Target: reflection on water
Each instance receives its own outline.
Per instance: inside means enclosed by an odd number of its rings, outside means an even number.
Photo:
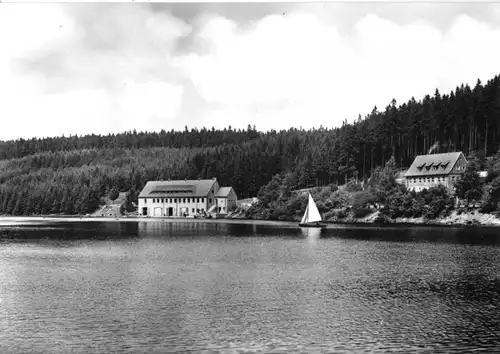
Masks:
[[[500,239],[496,230],[484,228],[329,227],[325,230],[284,225],[278,227],[270,225],[203,222],[163,222],[145,221],[137,223],[102,223],[58,224],[0,230],[0,345],[2,353],[43,352],[59,353],[78,352],[169,353],[207,350],[211,352],[249,350],[268,352],[369,352],[384,353],[389,351],[441,353],[479,351],[496,352],[500,345]]]
[[[322,230],[319,228],[301,228],[301,232],[304,237],[309,237],[315,239],[321,237]]]

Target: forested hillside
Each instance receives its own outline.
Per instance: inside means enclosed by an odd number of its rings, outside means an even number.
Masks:
[[[448,94],[434,93],[418,101],[414,99],[399,105],[393,100],[383,111],[376,108],[366,117],[359,117],[356,122],[332,129],[290,130],[259,132],[251,125],[245,130],[186,129],[182,131],[134,132],[105,136],[91,135],[9,141],[0,143],[0,213],[20,215],[56,213],[79,214],[96,210],[100,199],[114,188],[129,193],[129,204],[148,179],[205,178],[217,177],[222,185],[233,185],[240,198],[253,196],[277,174],[286,175],[286,185],[291,189],[335,183],[341,184],[353,177],[366,178],[375,167],[382,166],[393,156],[397,165],[401,167],[408,166],[416,155],[426,153],[432,147],[437,152],[460,150],[467,154],[474,151],[487,155],[495,154],[500,146],[500,75],[483,84],[479,81],[473,89],[464,84]]]

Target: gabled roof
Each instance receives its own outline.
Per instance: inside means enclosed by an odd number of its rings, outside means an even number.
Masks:
[[[221,187],[218,191],[216,195],[216,197],[228,197],[232,189],[232,187]]]
[[[160,197],[187,197],[194,196],[203,197],[207,196],[217,179],[210,179],[206,180],[181,180],[159,181],[148,181],[138,197],[149,197],[153,198]]]
[[[407,171],[405,175],[406,177],[415,176],[438,175],[445,175],[449,174],[459,158],[463,156],[462,152],[453,152],[447,153],[425,155],[421,155],[417,156],[410,167]]]

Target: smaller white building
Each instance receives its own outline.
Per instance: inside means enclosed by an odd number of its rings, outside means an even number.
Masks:
[[[237,195],[232,187],[221,187],[218,191],[215,197],[217,201],[217,213],[226,214],[232,210],[237,207]]]

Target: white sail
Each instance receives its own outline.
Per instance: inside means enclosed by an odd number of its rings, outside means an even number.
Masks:
[[[311,195],[309,193],[308,214],[308,218],[307,222],[317,222],[322,220],[321,216],[317,207]]]
[[[317,222],[322,220],[321,216],[313,199],[311,195],[309,194],[308,204],[305,211],[304,215],[301,221],[301,224],[308,223],[312,223]]]
[[[305,212],[301,221],[302,224],[307,222],[308,218],[309,210],[309,205],[307,205],[306,208]]]

